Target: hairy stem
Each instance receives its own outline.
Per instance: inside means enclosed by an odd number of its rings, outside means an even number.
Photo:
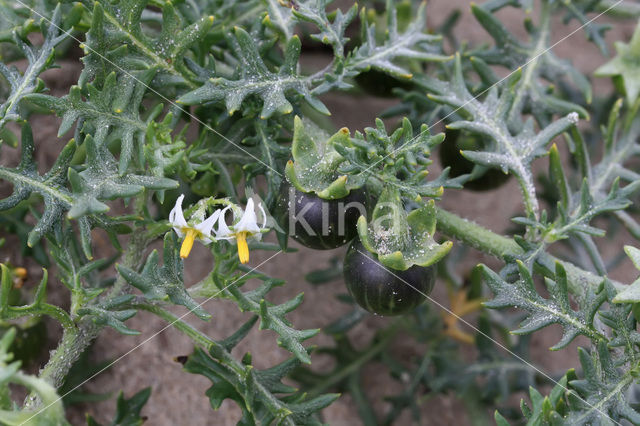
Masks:
[[[40,372],[39,377],[47,382],[56,388],[61,386],[70,369],[75,362],[97,336],[100,328],[90,322],[86,322],[76,327],[64,329],[62,338],[57,347],[53,352],[45,367]],[[32,393],[26,399],[24,405],[24,409],[33,409],[41,405],[40,397],[36,393]]]
[[[39,308],[46,308],[46,312],[41,310],[40,313],[52,316],[63,325],[63,336],[57,347],[52,353],[50,358],[45,366],[40,372],[39,377],[57,388],[62,385],[67,374],[74,363],[98,335],[102,327],[96,325],[88,319],[76,325],[66,312],[54,306],[45,304]],[[142,261],[141,251],[145,249],[149,242],[148,236],[143,232],[134,232],[124,254],[123,264],[132,268],[137,267]],[[120,294],[125,284],[124,279],[119,275],[107,297],[111,298]],[[33,392],[25,401],[25,408],[32,409],[40,405],[40,398]],[[134,210],[140,214],[146,202],[146,192],[135,198]]]
[[[437,229],[444,234],[452,238],[458,239],[467,245],[479,250],[500,258],[507,256],[516,256],[524,254],[524,250],[512,239],[493,232],[473,222],[467,220],[440,208],[436,208]]]
[[[65,329],[61,340],[48,362],[40,372],[39,377],[52,384],[53,386],[58,387],[62,384],[69,370],[73,364],[90,344],[97,336],[99,328],[91,324],[87,324],[71,330]]]
[[[437,207],[436,213],[437,223],[437,229],[445,235],[451,238],[456,239],[480,251],[491,254],[504,260],[510,258],[522,256],[526,252],[512,239],[495,233],[473,222],[467,220]],[[541,252],[536,261],[535,269],[542,274],[549,277],[554,277],[555,263],[560,262],[567,272],[569,291],[582,300],[586,294],[588,288],[597,289],[605,278],[580,268],[569,262],[563,261],[549,254]],[[613,285],[618,289],[625,288],[624,284],[612,281]]]

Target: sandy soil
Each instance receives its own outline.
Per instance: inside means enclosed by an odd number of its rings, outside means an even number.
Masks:
[[[205,378],[183,372],[180,364],[173,361],[174,356],[190,354],[192,347],[190,341],[172,329],[163,330],[166,324],[151,315],[142,312],[128,322],[129,326],[143,332],[138,337],[124,337],[108,329],[98,339],[92,352],[95,360],[118,359],[114,366],[90,382],[86,388],[96,392],[116,392],[122,389],[128,397],[146,386],[153,386],[153,393],[144,411],[150,425],[231,425],[236,423],[240,414],[234,404],[226,401],[217,412],[212,411],[204,392],[210,384]],[[328,264],[331,257],[344,255],[344,248],[319,253],[293,244],[301,250],[296,254],[281,254],[259,269],[272,276],[286,279],[287,284],[270,294],[272,301],[285,300],[301,292],[305,293],[304,305],[289,316],[297,329],[323,327],[348,309],[335,301],[334,296],[346,291],[340,280],[315,288],[304,281],[305,273]],[[520,212],[521,208],[517,186],[513,180],[491,195],[448,191],[442,201],[443,206],[466,217],[473,217],[480,223],[498,232],[504,232],[509,226],[509,218]],[[372,125],[374,117],[394,102],[377,98],[332,96],[325,99],[337,127],[346,126],[353,130]],[[234,304],[214,299],[204,306],[214,317],[208,324],[190,316],[191,323],[213,338],[222,338],[250,316],[238,312]],[[545,371],[557,371],[576,364],[576,343],[559,353],[551,354],[546,349],[560,337],[556,329],[533,336],[533,358]],[[467,1],[434,1],[429,6],[429,26],[435,28],[453,9],[460,8],[463,14],[459,30],[461,39],[486,40],[486,34],[470,14]],[[254,357],[256,368],[267,367],[286,358],[287,353],[275,345],[275,336],[272,332],[255,330],[236,350],[236,355],[249,351],[261,355]],[[594,46],[585,41],[584,33],[578,32],[553,48],[560,57],[570,58],[583,71],[591,71],[605,61]],[[424,425],[469,424],[460,402],[451,396],[443,395],[428,400],[424,405]],[[59,119],[41,116],[35,129],[39,143],[37,158],[43,169],[54,161],[62,143],[55,136]],[[382,398],[399,386],[378,365],[366,366],[367,388],[375,410],[383,414],[388,407]],[[331,425],[359,425],[353,402],[347,394],[324,411],[324,420]],[[186,284],[195,283],[206,274],[211,262],[210,252],[198,246],[186,262]],[[63,63],[63,69],[46,72],[46,82],[56,96],[63,95],[70,84],[75,83],[78,69],[69,63]],[[116,405],[113,399],[102,403],[70,408],[69,415],[74,424],[83,424],[85,410],[102,422],[109,420]],[[387,319],[371,316],[352,330],[351,335],[356,342],[365,343]],[[520,12],[500,14],[516,33],[523,34]],[[608,39],[629,39],[634,24],[616,26],[609,34]],[[51,300],[62,301],[68,296],[59,283],[50,282]],[[468,268],[479,262],[496,263],[480,254],[474,253],[459,267]],[[626,262],[615,276],[629,280],[634,275]],[[554,39],[560,40],[576,28],[575,23],[558,31]],[[19,256],[5,249],[0,258],[9,257],[16,265],[21,263]],[[266,259],[270,254],[255,253],[251,262],[254,266]],[[441,286],[433,293],[436,300],[447,304]],[[321,334],[308,342],[315,344],[331,343]],[[606,90],[608,83],[599,79],[596,90]],[[410,424],[409,416],[403,416],[395,424]],[[3,165],[12,160],[3,153]],[[34,269],[31,276],[34,281],[40,274]]]

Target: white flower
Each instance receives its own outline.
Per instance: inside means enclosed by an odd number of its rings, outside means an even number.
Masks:
[[[236,240],[238,251],[238,255],[241,263],[247,263],[249,259],[249,251],[247,242],[247,238],[252,238],[256,240],[260,240],[262,231],[266,225],[266,214],[260,202],[258,205],[263,217],[263,222],[260,227],[257,222],[257,217],[255,212],[253,199],[249,198],[244,212],[241,218],[235,225],[228,227],[225,220],[225,212],[232,206],[228,206],[219,213],[218,228],[215,232],[216,239]]]
[[[221,210],[216,210],[210,217],[198,224],[190,225],[185,220],[182,208],[182,203],[185,195],[180,195],[176,201],[176,203],[169,215],[169,221],[177,235],[181,238],[184,238],[180,252],[180,257],[184,258],[188,257],[196,238],[200,240],[205,244],[209,244],[213,241],[211,234],[214,225],[221,213]]]

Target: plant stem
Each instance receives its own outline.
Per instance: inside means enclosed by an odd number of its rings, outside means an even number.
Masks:
[[[147,303],[140,303],[136,302],[131,304],[132,307],[139,310],[144,310],[150,312],[163,319],[172,326],[193,340],[194,343],[209,351],[215,342],[207,336],[189,324],[160,306]]]
[[[152,239],[148,233],[134,228],[124,254],[122,264],[126,267],[135,270],[143,262],[144,258],[142,254]],[[110,290],[107,297],[112,298],[118,296],[122,291],[127,282],[125,280],[119,273],[113,286]],[[134,212],[139,215],[142,215],[147,201],[147,191],[143,191],[143,193],[134,198]]]
[[[365,364],[383,351],[397,334],[399,323],[395,322],[387,329],[380,340],[361,354],[361,356],[355,359],[338,371],[334,372],[330,376],[306,391],[307,395],[312,398],[321,394],[329,388],[335,385],[359,370]]]
[[[181,319],[159,305],[152,305],[145,302],[134,302],[131,306],[151,312],[160,317],[192,339],[195,343],[206,349],[209,355],[220,363],[230,373],[234,373],[236,378],[240,381],[241,385],[235,387],[236,390],[243,398],[248,399],[246,392],[251,392],[252,396],[260,400],[267,406],[272,413],[289,411],[284,402],[276,398],[264,385],[261,381],[257,379],[255,374],[251,374],[252,367],[244,365],[235,360],[228,349],[220,343],[211,339]],[[288,420],[279,424],[294,424]]]
[[[77,327],[65,327],[63,331],[63,336],[57,347],[53,352],[45,367],[40,371],[39,378],[44,380],[56,388],[61,386],[70,369],[75,362],[91,343],[98,335],[99,327],[88,321],[86,323],[82,323]],[[26,399],[24,405],[24,409],[33,409],[42,404],[38,394],[32,393]]]
[[[522,256],[526,252],[512,239],[495,233],[479,225],[440,208],[436,208],[437,229],[445,235],[451,238],[456,239],[480,251],[491,254],[504,260],[510,258]],[[582,269],[569,262],[563,261],[549,254],[542,252],[537,258],[535,267],[537,271],[546,276],[554,277],[555,263],[558,262],[562,264],[566,271],[569,282],[569,290],[576,296],[582,299],[586,294],[588,288],[597,289],[605,278]],[[613,285],[618,289],[627,287],[623,284],[613,281]]]
[[[7,311],[4,311],[2,320],[7,320],[29,316],[35,316],[46,315],[51,317],[60,322],[64,330],[72,330],[76,328],[75,324],[67,312],[57,306],[44,303],[37,305],[31,305],[16,307],[10,306]]]
[[[63,328],[63,336],[44,368],[40,372],[39,377],[57,388],[61,386],[70,369],[80,356],[98,335],[103,327],[95,325],[90,319],[82,320],[76,325],[66,312],[52,305],[45,304],[39,307],[39,313],[51,316],[60,322]],[[145,232],[133,232],[131,238],[124,254],[123,264],[131,268],[136,268],[143,258],[140,254],[147,246],[150,240]],[[127,282],[119,275],[106,298],[111,298],[119,295]],[[140,215],[146,203],[146,191],[134,199],[134,210]],[[40,405],[40,399],[35,393],[31,393],[25,401],[25,409],[34,408]],[[24,310],[21,314],[25,314]]]
[[[437,230],[449,237],[457,239],[467,245],[481,251],[503,259],[506,256],[516,256],[524,254],[524,250],[512,239],[493,232],[473,222],[469,221],[443,209],[436,207]]]
[[[47,381],[55,387],[59,387],[62,383],[72,365],[97,336],[99,328],[91,323],[87,322],[85,326],[81,326],[73,329],[65,329],[61,340],[58,346],[45,366],[40,372],[39,377]]]

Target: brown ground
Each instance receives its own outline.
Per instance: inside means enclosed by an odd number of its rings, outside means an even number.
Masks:
[[[183,372],[180,365],[172,360],[175,356],[189,354],[193,348],[191,342],[173,329],[167,329],[143,344],[145,340],[166,326],[162,321],[142,311],[127,324],[143,333],[136,337],[125,337],[107,329],[97,340],[94,351],[95,359],[120,359],[113,367],[90,382],[86,388],[96,392],[116,392],[121,389],[129,396],[148,385],[154,388],[144,412],[150,425],[233,425],[239,418],[239,410],[227,400],[217,412],[212,411],[204,392],[210,384],[205,378]],[[301,248],[297,254],[281,254],[259,269],[272,276],[286,279],[287,284],[270,294],[272,301],[284,300],[304,291],[306,301],[289,317],[297,329],[322,327],[346,311],[345,306],[335,302],[334,295],[346,291],[341,280],[315,288],[304,281],[304,273],[328,264],[329,259],[343,254],[344,248],[323,252]],[[509,218],[520,212],[521,207],[516,184],[512,181],[491,195],[448,191],[442,202],[443,206],[499,232],[509,227]],[[346,126],[353,130],[372,125],[374,117],[393,102],[364,96],[360,98],[333,96],[325,99],[337,127]],[[223,338],[249,316],[238,312],[233,303],[215,300],[206,303],[205,308],[214,315],[208,324],[190,316],[191,323],[213,338]],[[575,343],[559,353],[551,354],[546,350],[560,337],[556,329],[533,336],[533,354],[535,361],[547,371],[558,371],[577,364]],[[288,354],[276,346],[274,332],[254,330],[236,351],[236,355],[249,351],[260,356],[253,357],[257,368],[266,367],[284,359]],[[486,39],[486,35],[470,14],[467,1],[433,1],[429,6],[429,26],[437,26],[455,7],[463,11],[462,23],[458,28],[461,39]],[[423,425],[469,424],[460,402],[451,396],[438,396],[425,402]],[[605,61],[593,45],[585,41],[584,33],[579,32],[553,49],[559,56],[572,59],[582,70],[589,72]],[[59,120],[42,116],[34,127],[37,141],[41,141],[37,156],[41,164],[51,164],[61,146],[55,137]],[[367,366],[366,385],[375,408],[381,414],[388,408],[382,397],[398,388],[398,382],[391,381],[381,368]],[[347,394],[324,411],[324,421],[333,425],[359,425],[353,402]],[[211,261],[210,254],[200,246],[187,260],[185,278],[187,284],[195,283],[207,273]],[[111,418],[115,405],[114,399],[106,402],[69,409],[69,417],[74,424],[84,424],[84,410],[88,411],[103,423]],[[64,94],[67,87],[76,81],[77,69],[65,62],[62,69],[47,72],[47,84],[58,97]],[[383,318],[371,316],[350,333],[356,342],[366,342],[377,328],[387,321]],[[633,29],[633,23],[618,26],[609,32],[608,40],[629,39]],[[519,34],[523,33],[520,12],[500,14],[508,26]],[[479,262],[496,263],[480,254],[475,254],[467,259],[461,270],[467,269]],[[66,299],[66,292],[58,290],[62,286],[52,280],[49,286],[52,300]],[[614,277],[628,281],[635,275],[628,263]],[[576,28],[575,24],[557,30],[556,41]],[[271,254],[254,253],[251,264],[256,265]],[[331,343],[325,336],[318,336],[309,342],[316,344]],[[446,304],[441,286],[434,293],[435,299]],[[596,81],[597,91],[609,88],[606,81]],[[403,416],[396,424],[410,424],[410,416]],[[0,257],[10,257],[17,265],[21,260],[7,252]]]

